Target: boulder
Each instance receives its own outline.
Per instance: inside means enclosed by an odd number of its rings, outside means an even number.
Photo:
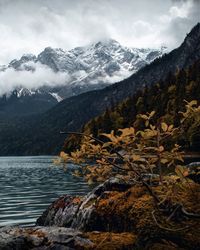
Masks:
[[[200,162],[193,162],[187,165],[187,177],[191,179],[195,182],[200,184]]]
[[[200,226],[199,219],[182,216],[177,219],[175,215],[171,220],[167,221],[167,219],[174,212],[162,213],[158,210],[154,199],[146,187],[139,183],[129,182],[115,178],[113,178],[99,185],[84,197],[79,199],[77,197],[68,199],[66,195],[68,203],[63,202],[65,198],[61,198],[54,202],[54,205],[49,207],[37,222],[38,225],[47,225],[56,221],[56,226],[67,225],[75,230],[83,232],[91,236],[95,232],[108,232],[115,234],[129,233],[133,235],[137,238],[136,242],[140,249],[156,249],[157,246],[166,245],[166,247],[173,249],[177,245],[177,249],[198,249],[200,242]],[[189,186],[185,182],[186,187],[180,186],[176,193],[170,198],[173,203],[179,202],[188,211],[196,214],[200,214],[200,208],[199,203],[195,201],[200,199],[200,184],[190,182]],[[154,193],[163,193],[164,186],[155,184],[151,186]],[[152,212],[155,211],[156,222],[153,217]],[[166,241],[171,242],[168,247]],[[167,176],[173,180],[173,177]],[[185,230],[179,230],[183,228]]]
[[[3,250],[92,250],[96,249],[103,250],[129,250],[133,249],[135,244],[136,236],[130,233],[125,233],[117,234],[113,233],[103,232],[82,233],[79,231],[71,228],[55,227],[36,227],[26,228],[14,227],[12,228],[4,228],[0,230],[0,249]]]
[[[72,223],[72,221],[77,212],[82,201],[83,200],[79,197],[75,197],[67,195],[63,195],[65,196],[62,196],[51,204],[43,213],[38,219],[36,223],[38,225],[46,226],[50,226],[54,225],[62,227],[70,227]]]
[[[134,184],[131,182],[127,182],[123,180],[115,178],[110,178],[112,179],[106,181],[95,188],[83,198],[78,197],[74,197],[66,195],[61,197],[51,204],[43,214],[37,219],[36,225],[41,226],[49,226],[53,225],[63,227],[70,227],[85,231],[88,230],[93,230],[94,228],[91,223],[92,218],[96,217],[96,203],[105,196],[107,192],[123,192],[129,189]],[[94,230],[102,229],[97,225]]]
[[[67,249],[71,250],[76,249],[92,249],[94,245],[90,240],[84,237],[82,233],[76,230],[70,228],[54,227],[38,227],[26,228],[14,227],[12,228],[4,228],[0,230],[0,249],[3,250],[12,250],[10,249],[16,250],[39,249],[43,250],[47,249],[58,250]]]

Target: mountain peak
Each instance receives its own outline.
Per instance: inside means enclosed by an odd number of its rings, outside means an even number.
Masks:
[[[104,39],[100,41],[99,40],[96,44],[108,45],[113,44],[119,44],[119,42],[111,38],[107,39]]]
[[[23,54],[21,58],[19,60],[15,59],[10,62],[8,66],[9,67],[20,70],[21,68],[22,70],[21,66],[26,63],[31,61],[35,62],[37,58],[35,55],[31,54]],[[29,67],[29,69],[27,68],[29,71],[30,69]]]
[[[200,37],[200,23],[197,23],[197,25],[195,25],[186,37],[183,43],[183,44],[185,43],[186,45],[190,47],[192,46],[196,46],[197,43],[199,43]]]
[[[187,38],[189,36],[193,36],[198,34],[199,36],[200,34],[200,22],[198,22],[191,30],[189,34],[188,33]]]
[[[39,54],[44,53],[48,54],[61,53],[65,53],[65,51],[63,49],[59,48],[53,48],[49,46],[50,47],[47,47]]]
[[[36,59],[36,56],[34,54],[30,53],[25,53],[27,54],[23,54],[20,60],[29,60]]]
[[[49,46],[47,47],[42,51],[47,52],[51,52],[56,50]]]
[[[121,46],[120,43],[115,40],[110,38],[111,39],[107,39],[100,41],[99,41],[96,43],[94,45],[95,48],[104,47],[118,46],[116,47]]]

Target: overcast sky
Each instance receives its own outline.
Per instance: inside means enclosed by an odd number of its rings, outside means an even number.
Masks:
[[[165,44],[170,49],[179,45],[190,30],[200,19],[200,0],[98,0],[0,0],[0,64],[5,64],[14,58],[18,58],[24,53],[32,53],[37,54],[43,50],[46,46],[59,47],[66,49],[70,49],[76,46],[83,46],[101,40],[109,38],[115,39],[124,45],[132,47],[149,47],[157,48]]]

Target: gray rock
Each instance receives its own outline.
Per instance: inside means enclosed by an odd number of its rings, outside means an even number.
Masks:
[[[93,243],[88,239],[84,238],[82,232],[78,231],[71,228],[53,227],[38,227],[26,228],[15,227],[11,228],[2,228],[0,231],[0,250],[20,250],[27,249],[25,250],[32,249],[42,249],[40,250],[51,249],[59,250],[68,249],[70,250],[75,249],[84,249],[89,247],[93,247]]]
[[[95,188],[83,198],[81,199],[79,203],[74,203],[74,198],[70,196],[64,196],[55,201],[42,215],[37,221],[37,225],[44,226],[56,225],[57,226],[65,226],[84,231],[89,230],[89,231],[94,230],[98,230],[99,223],[96,221],[98,217],[96,213],[95,206],[96,208],[96,202],[104,196],[107,192],[114,191],[123,192],[130,188],[134,184],[131,182],[127,182],[121,179],[113,178],[106,181],[102,184],[99,185]],[[95,224],[96,222],[96,228]]]
[[[71,224],[74,216],[77,212],[79,205],[79,203],[73,201],[76,200],[76,197],[68,196],[70,195],[64,195],[66,196],[62,196],[50,205],[38,219],[36,223],[36,225],[48,226],[55,225],[67,227],[69,227]]]
[[[200,183],[200,162],[193,162],[187,165],[188,173],[187,177],[193,180],[194,182],[199,183]]]

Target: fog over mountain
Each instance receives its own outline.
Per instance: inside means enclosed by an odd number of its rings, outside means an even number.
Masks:
[[[19,59],[14,59],[7,65],[1,66],[0,71],[0,102],[2,98],[7,101],[14,96],[18,99],[25,96],[35,97],[36,96],[49,103],[57,101],[58,102],[68,97],[92,90],[99,89],[126,78],[154,60],[165,52],[165,48],[155,49],[146,49],[128,48],[121,45],[116,41],[112,39],[108,39],[94,44],[82,47],[77,47],[69,51],[58,48],[47,47],[37,56],[30,54],[25,54]],[[23,103],[22,100],[15,100],[21,103]]]
[[[52,86],[66,82],[69,78],[68,74],[66,73],[58,72],[56,73],[49,68],[49,67],[38,62],[39,63],[34,63],[35,70],[33,71],[28,71],[24,70],[18,71],[12,68],[9,68],[3,72],[0,72],[0,96],[4,95],[5,93],[8,97],[12,92],[14,89],[21,87],[31,89],[36,89],[40,87],[45,85]],[[32,63],[26,65],[31,67]]]

